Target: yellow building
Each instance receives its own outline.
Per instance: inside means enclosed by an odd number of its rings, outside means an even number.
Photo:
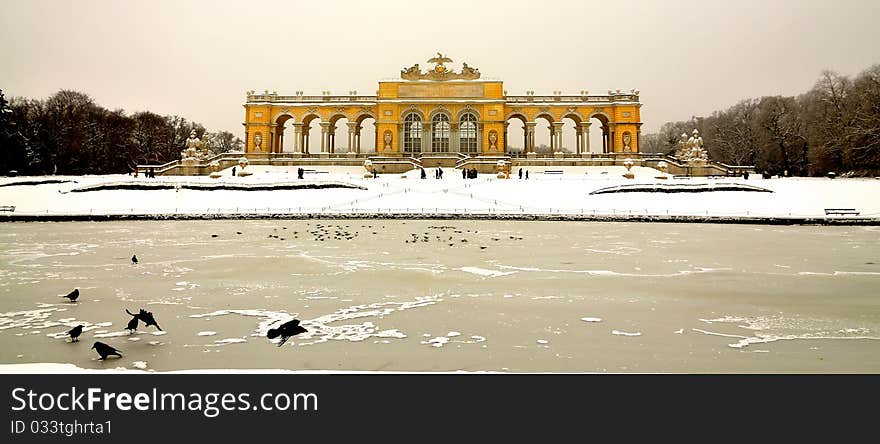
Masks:
[[[281,153],[285,138],[294,137],[292,157],[335,157],[336,137],[343,136],[335,131],[337,122],[344,117],[348,122],[347,131],[342,130],[352,153],[361,153],[361,131],[367,119],[375,121],[375,155],[384,157],[430,155],[481,156],[508,156],[507,120],[518,119],[524,123],[524,156],[535,157],[535,127],[542,118],[549,123],[551,148],[554,153],[566,150],[578,156],[599,150],[599,146],[591,149],[589,137],[590,120],[595,117],[602,125],[602,153],[639,153],[641,123],[638,91],[622,92],[618,90],[599,95],[582,91],[576,95],[565,95],[558,91],[548,96],[535,95],[530,91],[521,96],[507,95],[501,80],[483,80],[479,71],[464,64],[459,72],[452,71],[444,64],[453,62],[439,53],[427,61],[435,66],[425,73],[416,64],[401,71],[400,80],[380,81],[376,96],[358,95],[353,91],[346,95],[335,95],[325,92],[320,96],[289,95],[247,93],[245,108],[245,137],[247,153]],[[563,147],[563,122],[566,118],[574,122],[576,147]],[[321,140],[310,140],[309,130],[316,123],[321,127]]]

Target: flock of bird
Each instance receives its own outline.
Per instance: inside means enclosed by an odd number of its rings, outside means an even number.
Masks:
[[[315,241],[336,240],[351,240],[359,236],[359,231],[351,231],[349,226],[327,226],[319,223],[313,228],[307,229],[307,233],[313,236]],[[300,325],[300,320],[294,319],[281,324],[276,328],[270,328],[266,334],[269,339],[281,338],[277,344],[280,348],[290,337],[309,331]],[[126,326],[130,333],[134,333],[141,321],[146,327],[154,326],[162,332],[152,312],[140,309],[138,313],[133,313],[126,309],[126,313],[132,317]],[[97,340],[92,347],[100,356],[100,360],[104,360],[109,356],[122,357],[120,350]],[[407,239],[405,243],[429,242],[431,236],[428,231],[422,234],[411,233],[412,239]],[[77,342],[84,329],[84,325],[78,325],[67,332],[73,342]],[[451,231],[455,234],[464,235],[462,231],[449,226],[432,226],[427,229],[437,229],[442,232]],[[81,294],[78,287],[64,297],[75,303]],[[436,241],[447,242],[453,241],[453,236],[443,236],[448,238],[446,240],[435,234]],[[136,255],[132,255],[131,259],[132,265],[137,265],[139,261]],[[271,234],[267,237],[282,240],[286,239],[276,234]],[[300,232],[292,231],[293,238],[298,238]],[[362,225],[361,228],[374,229],[372,225]],[[511,240],[522,240],[522,237],[510,236]],[[461,238],[460,243],[468,243],[466,238]],[[493,237],[492,241],[499,241],[499,238]],[[219,237],[215,233],[212,237]],[[484,245],[479,249],[486,249]],[[480,233],[475,230],[473,234]],[[372,234],[378,233],[371,230]],[[450,247],[455,243],[449,243]],[[282,227],[283,231],[288,228]],[[239,230],[238,234],[242,234]]]
[[[307,330],[301,326],[299,320],[293,319],[282,324],[278,327],[273,329],[269,329],[267,335],[269,339],[281,338],[277,345],[280,347],[291,337],[301,333],[307,332]],[[138,313],[133,313],[126,309],[126,313],[131,316],[126,328],[130,333],[134,333],[140,322],[144,323],[145,327],[153,326],[160,331],[163,331],[157,322],[152,312],[147,311],[141,308]],[[95,341],[92,347],[100,356],[100,360],[105,360],[110,356],[122,357],[121,351],[110,345],[99,341]],[[71,342],[79,342],[79,338],[83,332],[84,326],[80,324],[68,331],[67,334],[71,338]],[[72,303],[76,303],[80,295],[80,289],[76,288],[63,297],[68,299]],[[138,264],[138,260],[135,254],[131,259],[133,265]]]

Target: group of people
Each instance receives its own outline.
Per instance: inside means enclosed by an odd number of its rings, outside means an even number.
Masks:
[[[523,170],[521,167],[518,172],[519,179],[523,179]],[[529,178],[529,174],[528,170],[525,170],[525,179],[527,179]]]
[[[153,167],[151,167],[146,171],[144,173],[144,177],[147,178],[155,178],[155,171]],[[136,166],[134,169],[134,177],[138,177],[139,173],[139,170]]]
[[[435,179],[442,179],[443,173],[443,169],[438,167],[435,171]],[[420,168],[420,178],[422,179],[426,179],[427,175],[424,169],[425,168]]]
[[[471,168],[473,169],[462,169],[462,178],[465,179],[473,179],[477,178],[478,174],[478,172],[476,168]]]

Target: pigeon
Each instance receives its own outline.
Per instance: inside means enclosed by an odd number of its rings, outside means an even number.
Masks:
[[[300,326],[300,322],[297,318],[280,325],[277,329],[268,329],[267,336],[270,340],[280,336],[282,339],[277,343],[280,348],[289,338],[295,335],[309,331]]]
[[[111,355],[115,355],[121,358],[123,356],[119,353],[120,351],[111,346],[101,342],[94,342],[92,349],[95,349],[97,353],[101,356],[100,360],[104,360]]]
[[[140,309],[139,314],[130,313],[126,308],[126,312],[130,315],[135,317],[144,323],[147,328],[151,325],[155,326],[158,330],[162,331],[161,327],[157,323],[154,317],[152,312],[145,311],[144,309]]]
[[[79,292],[78,288],[72,291],[68,294],[62,297],[68,298],[71,302],[76,302],[76,300],[79,296]]]
[[[78,342],[78,338],[81,334],[83,331],[83,325],[77,325],[77,326],[68,331],[67,334],[72,338],[71,342]]]
[[[133,255],[131,259],[132,263],[136,265],[138,263],[138,259],[137,259],[136,255]]]

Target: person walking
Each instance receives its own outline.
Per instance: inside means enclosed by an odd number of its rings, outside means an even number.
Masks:
[[[438,167],[438,178],[442,180],[443,172],[442,168]]]
[[[466,168],[462,168],[462,177],[463,179],[467,179],[467,170]]]
[[[519,179],[522,179],[523,177],[523,171],[521,167],[518,172]]]
[[[232,169],[232,176],[234,177],[236,174],[236,169],[235,165]]]
[[[527,181],[529,177],[529,173],[527,169],[525,172],[525,178]]]
[[[424,169],[425,168],[420,168],[420,178],[422,179],[426,179],[426,173]]]

